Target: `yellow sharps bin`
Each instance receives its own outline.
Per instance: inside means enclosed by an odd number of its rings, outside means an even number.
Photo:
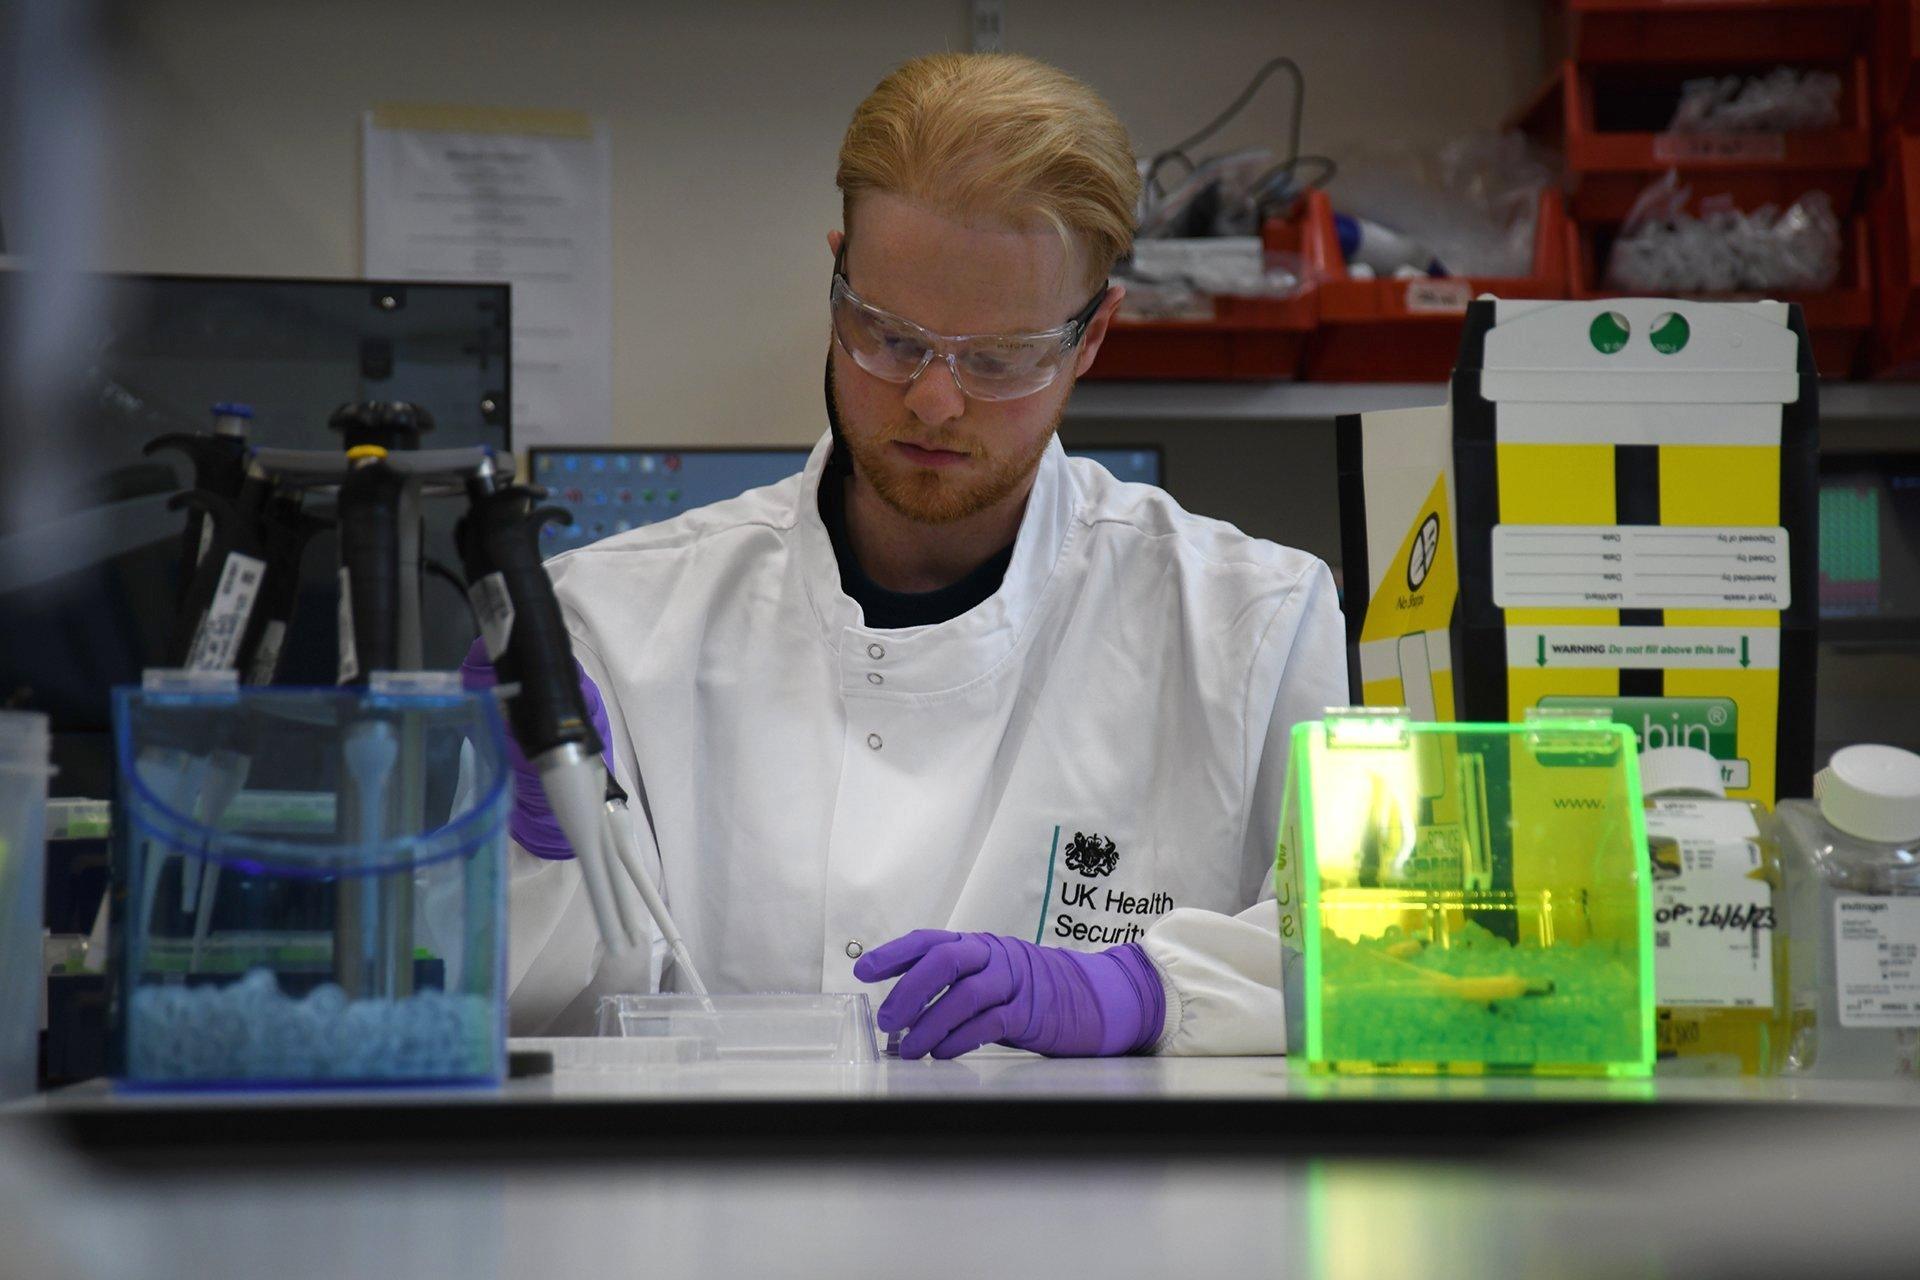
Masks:
[[[1628,728],[1596,719],[1551,717],[1524,724],[1413,723],[1402,710],[1354,709],[1295,726],[1277,861],[1282,939],[1304,965],[1304,1044],[1293,1051],[1316,1071],[1637,1076],[1649,1074],[1654,1057],[1652,945],[1648,864],[1634,740]]]

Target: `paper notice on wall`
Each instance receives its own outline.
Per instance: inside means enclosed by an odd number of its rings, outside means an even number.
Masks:
[[[606,126],[580,113],[447,107],[390,106],[368,111],[363,119],[364,269],[368,278],[465,282],[508,282],[511,286],[512,430],[514,445],[592,442],[611,438],[612,395],[610,162]]]

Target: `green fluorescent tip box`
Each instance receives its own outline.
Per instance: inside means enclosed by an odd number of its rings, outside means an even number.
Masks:
[[[1654,1056],[1652,941],[1645,833],[1633,736],[1623,726],[1570,716],[1521,724],[1413,724],[1401,713],[1361,708],[1298,724],[1294,732],[1277,868],[1283,940],[1304,962],[1304,1043],[1294,1053],[1316,1071],[1644,1077]]]

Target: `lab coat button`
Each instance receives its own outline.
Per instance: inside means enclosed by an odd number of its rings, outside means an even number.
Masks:
[[[871,643],[868,647],[867,651],[870,658],[877,660],[885,657],[886,650],[880,643]]]
[[[867,677],[869,683],[873,685],[878,686],[884,683],[884,677],[876,672],[874,673],[869,673]]]
[[[848,958],[853,959],[857,959],[863,954],[864,949],[861,943],[856,940],[848,942],[845,948],[845,953]]]
[[[881,737],[877,734],[869,734],[866,740],[869,747],[876,751],[881,749],[883,744]]]

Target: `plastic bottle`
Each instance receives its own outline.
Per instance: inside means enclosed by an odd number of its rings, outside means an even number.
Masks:
[[[1832,1078],[1920,1077],[1920,756],[1891,746],[1865,745],[1843,748],[1814,779],[1815,800],[1788,800],[1779,805],[1787,928],[1789,932],[1793,1031],[1786,1068],[1792,1072]]]
[[[1431,252],[1412,237],[1365,219],[1345,214],[1335,214],[1336,237],[1343,257],[1350,266],[1362,265],[1376,276],[1393,276],[1402,269],[1412,269],[1416,276],[1446,276],[1447,271]]]
[[[1774,1074],[1783,1064],[1789,1027],[1785,953],[1776,926],[1779,851],[1776,822],[1760,803],[1726,798],[1718,759],[1695,747],[1660,747],[1641,752],[1640,765],[1654,893],[1656,1044],[1663,1074]]]

